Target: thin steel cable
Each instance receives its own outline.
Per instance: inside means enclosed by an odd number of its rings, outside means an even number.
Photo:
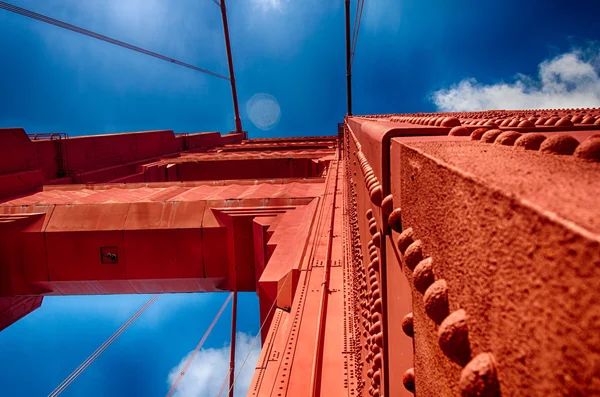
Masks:
[[[231,293],[223,304],[204,334],[200,341],[193,352],[188,359],[183,369],[180,373],[178,377],[174,382],[166,397],[170,397],[176,390],[181,380],[186,373],[196,355],[199,351],[218,320],[232,297],[233,293]]]
[[[351,66],[352,66],[356,49],[359,33],[362,17],[364,6],[364,0],[358,0],[357,3],[357,7],[358,23],[356,26],[356,19],[355,22],[355,33],[353,33],[354,37],[353,38],[351,54],[351,63],[350,61]],[[360,12],[358,11],[358,7],[360,3]]]
[[[109,37],[88,30],[38,13],[0,1],[0,8],[5,10],[11,12],[40,21],[90,37],[112,44],[140,53],[160,59],[165,61],[229,81],[229,77],[168,57]]]
[[[104,352],[127,328],[160,296],[157,294],[152,297],[126,322],[116,331],[98,348],[74,371],[54,390],[49,395],[49,397],[54,397],[60,395],[70,384],[74,382],[81,373],[92,364],[94,360]]]
[[[249,357],[256,342],[260,335],[262,330],[275,306],[279,296],[281,292],[285,287],[291,271],[286,275],[283,285],[278,291],[278,292],[270,309],[260,327],[258,332],[251,345],[241,365],[238,370],[233,382],[228,390],[228,394],[235,384],[238,378],[241,373],[246,362]],[[229,377],[229,371],[227,371],[227,374],[217,397],[221,397],[225,384]]]
[[[359,13],[359,7],[361,0],[357,0],[355,14],[355,18],[354,18],[352,34],[351,43],[351,48],[353,47],[354,39],[356,31],[357,21]]]
[[[216,5],[220,7],[221,5],[219,1],[217,0],[212,0]]]
[[[353,24],[352,34],[351,41],[351,47],[352,49],[353,45],[355,39],[357,22],[360,11],[360,6],[361,0],[357,0],[356,5],[355,16]]]
[[[356,51],[357,44],[362,17],[362,15],[364,7],[364,0],[358,0],[357,3],[357,12],[358,16],[357,21],[358,21],[355,27],[353,34],[352,46],[351,51],[351,61],[350,63],[352,67],[353,63],[353,62]],[[359,6],[360,4],[360,11],[358,10]]]
[[[357,3],[357,10],[358,14],[357,23],[354,40],[353,41],[353,54],[356,50],[357,44],[362,19],[362,15],[363,13],[365,0],[358,0]],[[360,6],[360,11],[359,8],[359,4]]]

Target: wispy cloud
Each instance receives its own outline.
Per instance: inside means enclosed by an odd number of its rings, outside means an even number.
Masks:
[[[200,350],[180,383],[175,396],[182,397],[217,396],[229,369],[230,344],[216,350],[212,348]],[[249,387],[253,376],[256,363],[260,354],[260,343],[257,341],[249,355],[247,360],[235,384],[235,397],[246,396]],[[236,375],[249,350],[255,337],[245,333],[238,333],[236,341]],[[178,376],[192,352],[189,352],[177,366],[172,369],[168,376],[169,388]],[[222,396],[227,396],[228,383],[223,391]]]
[[[483,84],[472,78],[463,80],[447,89],[442,89],[433,93],[432,100],[440,111],[464,111],[494,109],[568,108],[587,107],[600,107],[600,52],[596,46],[584,50],[576,49],[540,63],[538,69],[538,75],[534,77],[518,74],[513,81],[509,83]]]

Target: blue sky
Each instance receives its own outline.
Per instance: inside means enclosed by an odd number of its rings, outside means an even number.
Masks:
[[[353,71],[355,114],[522,107],[600,106],[598,2],[575,0],[563,2],[505,0],[492,4],[471,0],[366,0]],[[23,127],[29,132],[65,132],[75,135],[171,128],[177,132],[228,131],[234,127],[230,88],[227,82],[0,10],[0,93],[0,127]],[[345,62],[343,0],[228,0],[228,7],[242,120],[251,137],[295,136],[334,134],[345,112]],[[34,396],[47,394],[147,300],[148,296],[46,297],[43,307],[0,334],[0,377],[5,395]],[[228,74],[219,10],[211,0],[12,0],[15,4],[219,73]],[[164,295],[68,389],[66,395],[140,395],[147,396],[166,394],[169,375],[195,346],[224,299],[226,294]],[[196,386],[221,377],[230,319],[227,311],[206,343],[207,348],[182,387],[182,396],[215,394]],[[258,329],[257,301],[253,293],[240,298],[239,331],[254,336]],[[252,107],[253,99],[271,99],[271,106]],[[212,370],[200,364],[207,362],[217,363]],[[242,336],[244,348],[249,348],[248,336]]]
[[[45,297],[42,307],[0,333],[0,381],[3,385],[2,396],[45,396],[57,386],[118,328],[149,299],[151,295],[115,295],[86,297]],[[151,306],[64,392],[63,396],[164,396],[169,389],[169,375],[194,348],[227,297],[228,293],[163,295]],[[226,375],[229,362],[229,340],[231,320],[231,304],[225,310],[206,341],[202,352],[180,385],[183,396],[204,395],[203,391],[212,391],[211,395],[217,395],[212,389],[203,389],[203,382],[196,382],[206,372],[216,383],[217,392]],[[250,345],[259,328],[258,302],[254,293],[241,293],[238,302],[238,332],[245,334],[239,336],[238,354],[244,357],[250,349]],[[259,340],[249,360],[248,369],[240,379],[248,384],[261,342]]]

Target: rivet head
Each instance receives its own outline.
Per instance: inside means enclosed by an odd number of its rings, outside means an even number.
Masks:
[[[367,188],[369,191],[372,189],[374,185],[378,184],[378,182],[377,178],[373,175],[370,176],[365,178],[365,184]]]
[[[377,281],[370,283],[370,291],[373,292],[377,290],[379,290],[379,285]]]
[[[403,384],[406,389],[407,390],[414,393],[415,391],[415,379],[414,368],[409,368],[403,375],[402,380]]]
[[[403,318],[402,323],[402,329],[404,333],[408,336],[412,338],[414,335],[414,329],[413,312],[409,313]]]
[[[381,350],[381,349],[378,345],[374,344],[372,344],[370,348],[370,349],[374,354],[378,354]]]
[[[389,214],[392,212],[393,208],[393,196],[390,194],[383,199],[381,203],[381,207],[383,211],[385,214]]]
[[[369,226],[369,231],[371,235],[375,234],[377,231],[377,224],[375,223],[371,223]]]
[[[422,243],[420,239],[411,243],[405,251],[404,256],[404,260],[406,265],[411,271],[415,269],[416,265],[423,259],[422,248]]]
[[[376,299],[374,303],[373,302],[372,311],[374,313],[381,313],[382,311],[382,300],[380,299]]]
[[[545,135],[536,133],[525,133],[515,141],[514,146],[515,148],[529,150],[538,150],[543,141],[547,139]]]
[[[372,203],[377,206],[380,207],[382,202],[382,197],[383,193],[382,188],[379,184],[375,184],[370,191],[370,198]]]
[[[440,124],[443,127],[456,127],[461,125],[460,121],[458,118],[452,117],[446,117],[445,119],[444,117]]]
[[[547,139],[540,145],[539,152],[550,154],[569,155],[573,154],[579,144],[579,142],[574,137],[564,134],[560,134]]]
[[[466,127],[462,126],[455,126],[457,127],[453,127],[448,134],[450,136],[469,136],[470,134],[469,130]]]
[[[373,369],[376,370],[380,368],[381,368],[382,360],[382,354],[381,352],[374,355],[373,360]]]
[[[596,138],[588,138],[578,146],[574,153],[574,156],[588,161],[600,162],[600,137]]]
[[[468,334],[468,325],[467,323],[468,317],[464,309],[459,309],[451,314],[443,320],[438,330],[438,339],[440,347],[444,354],[453,361],[463,366],[467,364],[471,356]]]
[[[523,135],[517,131],[513,131],[511,130],[503,132],[499,135],[498,135],[494,142],[494,145],[497,145],[510,146],[514,145],[515,141]]]
[[[470,135],[470,140],[480,140],[485,133],[490,129],[488,128],[476,128]]]
[[[481,137],[480,142],[483,143],[493,143],[496,139],[498,136],[502,134],[502,130],[498,129],[491,129],[493,130],[486,131]]]
[[[388,218],[388,224],[391,229],[399,233],[403,232],[402,231],[402,225],[401,212],[400,208],[395,208],[391,213]]]
[[[373,211],[370,209],[369,208],[366,212],[366,217],[369,221],[372,217],[373,219]]]
[[[565,116],[556,122],[555,126],[566,127],[573,127],[574,125],[569,116]]]
[[[375,371],[372,378],[375,385],[380,385],[381,378],[381,374],[380,370],[376,370],[378,371]]]
[[[414,233],[412,228],[407,228],[406,230],[402,231],[397,241],[397,246],[399,250],[403,255],[409,246],[409,245],[413,243]]]
[[[381,332],[377,334],[373,337],[373,343],[374,343],[381,347],[383,344],[383,335]]]
[[[378,232],[374,234],[372,240],[374,245],[379,248],[381,247],[381,234]]]
[[[448,290],[446,281],[442,279],[433,283],[425,292],[423,299],[426,313],[435,323],[440,324],[445,319],[449,312],[448,303]]]
[[[500,397],[500,388],[497,376],[497,371],[494,356],[490,353],[481,353],[470,361],[461,372],[459,383],[459,387],[462,397]]]
[[[435,277],[433,267],[433,262],[431,257],[422,260],[418,263],[413,272],[413,280],[415,288],[418,292],[424,293],[431,284],[435,281]]]
[[[518,123],[517,127],[522,128],[531,128],[535,127],[535,124],[530,120],[523,120]]]
[[[596,120],[594,116],[588,115],[589,116],[585,116],[581,122],[581,124],[594,124],[594,123]]]
[[[379,260],[376,256],[369,264],[369,268],[375,269],[377,272],[379,269]]]

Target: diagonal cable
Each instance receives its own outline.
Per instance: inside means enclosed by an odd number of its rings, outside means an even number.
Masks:
[[[229,77],[177,60],[121,41],[67,23],[23,8],[12,5],[0,0],[0,9],[1,9],[43,22],[72,31],[84,35],[134,51],[140,53],[172,63],[181,66],[229,81]]]
[[[354,28],[351,55],[351,59],[350,64],[352,66],[356,49],[359,33],[362,17],[364,5],[364,0],[357,0],[357,9],[355,19],[355,26]],[[360,5],[360,10],[358,9]]]
[[[225,302],[224,302],[203,336],[193,352],[189,357],[184,367],[180,372],[179,376],[173,383],[171,388],[165,397],[170,397],[176,390],[179,384],[183,377],[186,373],[194,359],[196,355],[199,351],[218,320],[232,297],[234,293],[230,293],[228,297]]]
[[[140,308],[135,314],[116,331],[98,348],[75,370],[55,389],[49,394],[49,397],[55,397],[61,395],[68,386],[74,382],[81,373],[93,363],[95,359],[101,355],[137,318],[159,297],[158,293],[148,300],[145,305]]]

